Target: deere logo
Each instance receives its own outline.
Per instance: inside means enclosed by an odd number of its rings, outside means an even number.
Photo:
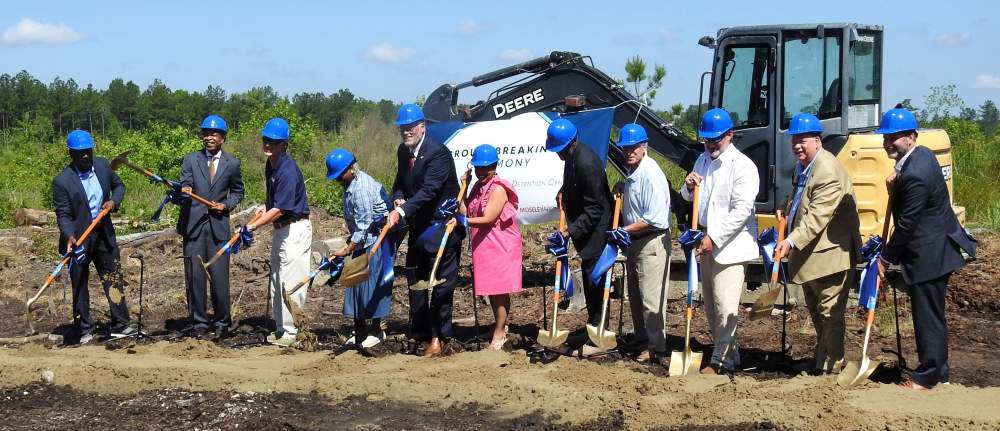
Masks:
[[[499,119],[505,115],[510,114],[537,102],[544,100],[544,96],[540,87],[527,94],[525,94],[507,102],[493,105],[493,108],[496,119]]]

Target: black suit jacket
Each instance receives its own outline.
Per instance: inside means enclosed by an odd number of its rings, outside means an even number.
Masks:
[[[606,174],[602,163],[593,150],[581,143],[577,143],[575,149],[564,165],[563,185],[560,190],[567,219],[569,235],[582,259],[590,259],[599,256],[607,242],[606,231],[610,228],[613,208],[613,199],[606,178]]]
[[[201,223],[209,222],[215,242],[227,241],[230,235],[229,218],[230,211],[243,200],[244,186],[241,173],[241,164],[239,159],[232,155],[223,151],[216,167],[214,182],[208,182],[208,158],[204,150],[188,153],[183,159],[180,180],[182,186],[191,187],[194,193],[211,201],[217,202],[227,207],[223,214],[211,213],[205,205],[190,200],[182,206],[177,228],[178,233],[186,238],[190,237]]]
[[[895,228],[881,256],[886,260],[902,266],[904,281],[908,284],[921,283],[941,277],[963,266],[965,262],[960,250],[964,250],[971,256],[975,256],[976,242],[959,223],[951,206],[950,196],[937,159],[929,149],[918,145],[906,160],[897,176],[892,194],[892,208]]]
[[[65,168],[53,179],[52,192],[57,224],[60,231],[59,252],[65,252],[69,236],[80,237],[93,220],[90,212],[88,200],[84,188],[74,167],[70,165]],[[111,200],[115,203],[115,211],[119,208],[125,192],[125,187],[119,176],[111,169],[108,161],[103,158],[93,157],[93,167],[103,192],[101,203]],[[107,243],[110,249],[118,248],[113,226],[109,216],[101,221],[90,235]]]
[[[412,172],[409,167],[410,151],[405,145],[400,144],[397,149],[398,168],[392,189],[393,199],[405,199],[402,209],[407,216],[410,228],[411,242],[431,224],[439,204],[446,199],[457,197],[459,186],[453,156],[447,148],[425,134],[425,138],[419,149]],[[462,230],[456,228],[456,233]],[[452,236],[461,238],[458,234]]]

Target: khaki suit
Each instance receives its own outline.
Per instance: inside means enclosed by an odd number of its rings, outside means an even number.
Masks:
[[[852,281],[851,270],[857,262],[860,245],[859,220],[851,180],[834,155],[821,148],[816,157],[787,238],[794,246],[787,261],[792,282],[802,285],[806,301],[817,335],[815,354],[817,370],[833,371],[843,359],[844,331],[844,316],[849,289],[847,285]]]

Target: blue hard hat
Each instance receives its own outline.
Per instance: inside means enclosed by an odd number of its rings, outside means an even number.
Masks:
[[[328,172],[327,177],[328,180],[337,180],[355,160],[354,156],[348,151],[342,148],[338,148],[331,151],[326,157],[326,164]]]
[[[87,131],[76,129],[69,133],[66,140],[68,149],[73,150],[85,150],[93,148],[94,144],[92,137]]]
[[[395,122],[396,126],[405,126],[416,122],[425,120],[425,118],[422,110],[417,104],[408,103],[401,106],[398,112],[397,118]]]
[[[201,130],[216,130],[220,132],[224,135],[228,132],[227,125],[224,119],[217,115],[213,114],[204,118],[203,122],[201,124]]]
[[[553,152],[558,152],[562,150],[576,139],[577,135],[577,127],[571,122],[563,117],[552,122],[549,126],[547,130],[546,150]]]
[[[700,138],[713,140],[717,139],[733,128],[733,123],[729,114],[726,110],[719,108],[715,108],[708,110],[703,116],[698,131],[698,135]]]
[[[819,120],[815,115],[808,113],[799,113],[792,117],[790,121],[788,132],[789,135],[810,134],[821,134],[823,130]]]
[[[266,122],[261,132],[261,136],[273,140],[282,141],[286,141],[290,138],[289,126],[286,120],[277,117],[271,119]]]
[[[874,132],[878,134],[891,134],[904,131],[917,130],[918,126],[917,121],[911,112],[902,108],[895,108],[886,112],[882,117],[879,128]]]
[[[642,144],[648,141],[647,133],[643,127],[635,123],[629,123],[622,127],[619,132],[619,139],[615,146],[621,148],[630,147]]]
[[[496,148],[488,144],[483,144],[478,146],[474,149],[471,161],[472,166],[479,167],[484,167],[492,165],[499,161],[499,156]]]

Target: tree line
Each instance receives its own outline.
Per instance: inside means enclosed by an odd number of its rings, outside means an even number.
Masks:
[[[210,85],[203,91],[173,90],[157,78],[144,89],[132,81],[116,78],[103,89],[90,84],[82,86],[73,79],[56,78],[47,85],[23,70],[15,75],[0,74],[0,131],[14,128],[33,129],[35,137],[44,141],[49,141],[77,127],[104,134],[116,130],[142,130],[154,123],[195,129],[205,115],[212,113],[222,115],[233,129],[237,129],[259,108],[270,107],[282,102],[291,104],[292,109],[302,118],[309,118],[325,131],[337,132],[350,115],[378,114],[385,122],[393,118],[398,105],[390,100],[370,100],[356,96],[346,88],[330,94],[301,92],[289,98],[280,95],[270,86],[256,87],[244,92],[228,94],[219,86]]]

